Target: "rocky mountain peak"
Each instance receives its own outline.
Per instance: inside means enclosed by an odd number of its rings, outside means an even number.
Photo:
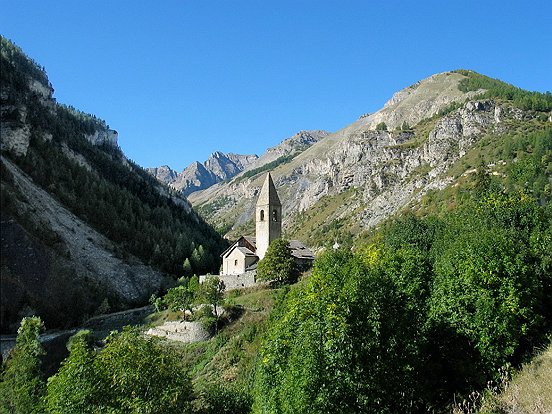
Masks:
[[[220,151],[214,151],[205,162],[194,161],[180,173],[178,173],[167,166],[152,168],[146,170],[160,181],[180,191],[186,196],[194,192],[211,186],[216,183],[230,179],[242,171],[259,157],[256,155],[243,155],[231,153],[227,154]]]
[[[459,90],[458,85],[465,76],[455,72],[446,72],[437,74],[415,83],[397,92],[384,104],[383,108],[372,114],[360,118],[353,126],[360,126],[374,131],[380,123],[384,123],[388,129],[393,130],[401,127],[405,122],[410,126],[415,125],[423,119],[429,118],[448,106],[455,102],[462,102],[478,94],[477,91],[466,93]]]
[[[164,166],[150,168],[146,168],[146,171],[155,177],[161,182],[167,184],[171,183],[177,178],[178,174],[177,172],[173,170],[167,165],[162,165]]]

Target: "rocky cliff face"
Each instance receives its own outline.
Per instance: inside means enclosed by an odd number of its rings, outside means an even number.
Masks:
[[[251,164],[248,170],[261,167],[282,157],[298,154],[330,134],[329,132],[321,130],[302,130],[291,137],[284,140],[279,144],[266,150],[256,161]]]
[[[324,198],[337,199],[347,193],[347,201],[326,208],[325,224],[345,217],[359,228],[373,226],[433,189],[442,189],[451,183],[453,178],[447,175],[447,170],[487,133],[500,134],[507,130],[511,122],[532,115],[523,113],[508,103],[473,99],[475,93],[462,93],[457,86],[464,76],[457,73],[443,73],[431,77],[399,92],[378,112],[365,116],[337,133],[326,136],[288,163],[279,166],[271,172],[283,203],[284,228],[289,234],[299,229],[304,215]],[[251,221],[255,199],[262,184],[264,173],[242,180],[236,179],[193,194],[189,200],[204,212],[210,222],[220,227],[232,225],[235,230]],[[376,130],[376,125],[384,121],[388,130]],[[413,128],[401,128],[405,122]],[[457,110],[450,106],[456,102]]]
[[[26,156],[30,141],[31,135],[31,130],[27,121],[28,113],[28,108],[24,101],[17,99],[17,93],[11,88],[9,84],[4,84],[0,92],[0,116],[2,120],[0,124],[0,150],[9,152],[16,156]],[[25,80],[27,89],[34,99],[47,111],[55,111],[55,105],[52,98],[53,88],[43,80],[28,78]],[[6,51],[2,48],[3,59]]]
[[[86,136],[86,139],[90,142],[95,145],[99,145],[106,144],[113,146],[118,146],[118,132],[111,129],[107,128],[103,129],[97,130],[92,134]]]

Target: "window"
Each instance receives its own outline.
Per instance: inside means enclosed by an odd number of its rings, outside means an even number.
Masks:
[[[237,258],[234,262],[234,265],[237,266],[238,265],[238,261]]]
[[[272,220],[274,221],[278,221],[277,212],[277,211],[275,208],[272,212]]]
[[[260,221],[264,221],[264,210],[261,210],[260,213]]]

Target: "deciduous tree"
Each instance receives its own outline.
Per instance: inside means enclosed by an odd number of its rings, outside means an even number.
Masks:
[[[274,281],[278,283],[293,282],[296,276],[295,264],[288,241],[284,239],[277,239],[270,243],[264,258],[259,263],[257,269],[257,279],[263,281]]]
[[[44,354],[44,350],[39,340],[39,334],[45,328],[39,317],[27,317],[22,320],[18,333],[15,346],[11,351],[5,363],[0,384],[0,409],[2,413],[21,414],[41,413],[43,411],[42,400],[45,389],[45,382],[42,376],[40,357]]]

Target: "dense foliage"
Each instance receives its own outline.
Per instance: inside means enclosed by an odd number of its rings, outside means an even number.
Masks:
[[[486,192],[471,200],[444,218],[429,217],[422,219],[407,215],[386,226],[371,243],[353,254],[344,251],[327,253],[317,260],[313,274],[304,287],[294,288],[282,305],[279,317],[275,318],[261,353],[255,385],[255,411],[264,413],[381,412],[422,412],[444,404],[456,393],[465,393],[476,387],[480,387],[507,363],[517,363],[545,338],[552,319],[552,212],[549,205],[542,206],[525,193]]]
[[[52,413],[92,413],[99,412],[122,413],[184,413],[191,412],[192,384],[176,353],[161,345],[157,339],[146,339],[138,332],[128,328],[119,334],[115,333],[108,338],[105,348],[96,353],[91,347],[89,333],[80,332],[70,343],[70,355],[63,363],[58,373],[48,380],[47,405],[48,411]]]
[[[36,317],[29,317],[22,320],[18,333],[16,344],[2,368],[0,386],[0,413],[23,414],[41,413],[43,409],[42,400],[45,389],[45,382],[41,373],[41,357],[45,352],[39,340],[39,334],[44,328],[42,321]]]
[[[295,262],[291,252],[289,241],[282,239],[277,239],[270,243],[264,258],[258,263],[257,274],[257,279],[261,281],[269,281],[279,283],[277,284],[294,282],[296,280],[297,274],[295,267]]]
[[[528,192],[542,204],[552,201],[552,128],[548,127],[543,130],[531,133],[517,134],[504,137],[501,150],[500,156],[506,159],[512,159],[516,161],[507,164],[506,172],[504,180],[504,186],[509,190],[523,190]]]

